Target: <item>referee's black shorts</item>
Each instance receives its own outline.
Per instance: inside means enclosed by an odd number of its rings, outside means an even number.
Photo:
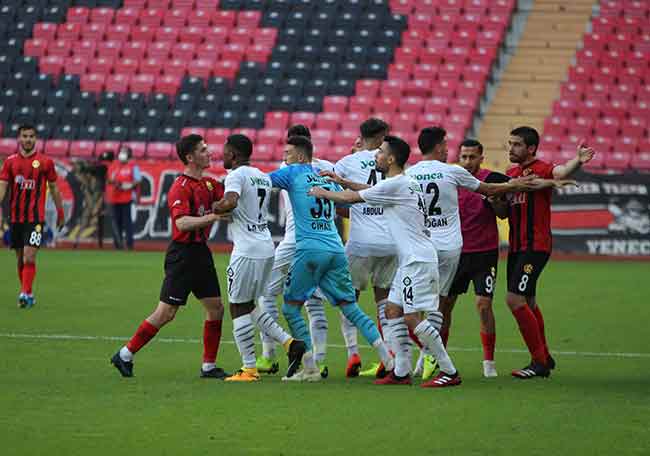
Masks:
[[[221,297],[220,287],[211,252],[206,243],[183,243],[172,241],[167,250],[164,263],[165,274],[160,293],[160,301],[177,306],[185,305],[190,292],[198,299],[216,297]]]

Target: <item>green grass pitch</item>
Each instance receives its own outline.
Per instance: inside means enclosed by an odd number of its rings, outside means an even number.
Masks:
[[[509,370],[526,365],[528,358],[514,322],[503,301],[505,263],[501,265],[495,307],[497,322],[497,366],[501,376],[488,380],[482,378],[478,321],[471,296],[464,296],[456,308],[449,349],[463,377],[463,386],[446,390],[425,390],[418,387],[375,387],[369,379],[346,379],[343,374],[345,358],[337,315],[329,308],[331,347],[328,354],[330,378],[319,384],[283,384],[278,376],[265,377],[259,384],[233,384],[199,379],[203,311],[194,299],[136,358],[135,379],[122,379],[108,360],[156,305],[162,274],[162,253],[42,251],[39,258],[35,289],[38,304],[31,311],[16,308],[17,284],[13,252],[5,251],[0,258],[0,443],[3,455],[327,455],[334,454],[563,455],[650,455],[650,348],[647,328],[650,315],[647,263],[550,261],[538,287],[538,298],[546,319],[548,339],[559,366],[550,379],[521,382],[510,377]],[[218,363],[231,372],[240,365],[227,316]],[[218,255],[217,263],[222,285],[227,256]],[[374,353],[366,346],[361,353],[365,362],[375,361]],[[368,294],[363,293],[362,306],[374,316]]]

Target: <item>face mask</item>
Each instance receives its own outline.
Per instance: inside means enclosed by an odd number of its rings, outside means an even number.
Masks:
[[[127,162],[128,160],[128,154],[125,152],[120,152],[118,155],[118,160],[121,162]]]

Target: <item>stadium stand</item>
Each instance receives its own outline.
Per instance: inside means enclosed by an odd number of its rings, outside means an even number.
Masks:
[[[589,31],[584,35],[583,44],[569,70],[567,79],[562,85],[559,96],[552,106],[552,114],[545,119],[543,140],[547,150],[553,157],[560,156],[566,148],[572,148],[582,138],[589,138],[601,154],[599,159],[589,164],[590,169],[624,170],[629,167],[646,171],[650,170],[650,140],[647,121],[650,117],[650,82],[648,78],[650,67],[650,5],[647,1],[601,1],[599,13],[592,18]]]
[[[3,136],[10,139],[0,145],[0,154],[10,152],[19,122],[37,123],[41,137],[48,141],[47,150],[58,156],[99,154],[101,141],[149,143],[138,150],[146,157],[158,159],[170,157],[170,145],[185,128],[198,128],[217,146],[227,132],[247,130],[255,139],[260,159],[276,162],[281,156],[278,147],[289,122],[303,122],[314,129],[314,143],[332,161],[346,153],[357,134],[359,121],[371,114],[393,123],[395,132],[414,144],[417,130],[436,122],[448,128],[450,149],[454,150],[470,126],[512,16],[515,0],[277,0],[172,0],[168,2],[137,0],[24,0],[0,7],[0,85],[0,120]]]

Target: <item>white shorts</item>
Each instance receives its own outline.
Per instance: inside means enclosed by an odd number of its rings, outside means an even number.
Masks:
[[[270,278],[273,265],[273,258],[261,259],[254,259],[232,255],[227,270],[228,294],[230,303],[246,303],[251,301],[255,302],[259,296],[264,295]]]
[[[448,295],[459,264],[462,249],[456,249],[454,250],[440,250],[437,252],[438,256],[439,284],[440,282],[440,296],[446,297]]]
[[[364,257],[349,255],[348,259],[353,285],[356,290],[362,291],[367,289],[369,278],[373,286],[384,289],[389,289],[393,281],[398,265],[398,260],[396,255],[377,257],[379,256],[372,256]]]
[[[388,298],[389,302],[396,304],[402,307],[405,314],[409,314],[424,311],[438,311],[439,297],[438,289],[439,287],[437,263],[433,262],[414,262],[400,267],[399,267],[395,276]]]
[[[271,275],[266,289],[263,295],[267,297],[282,295],[283,287],[291,264],[295,255],[296,243],[286,243],[283,241],[278,244],[275,250]]]

